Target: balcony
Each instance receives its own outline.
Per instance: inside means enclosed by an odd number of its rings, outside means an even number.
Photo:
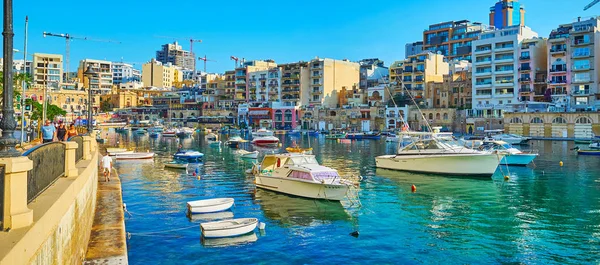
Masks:
[[[551,55],[562,54],[566,53],[566,47],[554,47],[550,49],[550,53]]]
[[[507,63],[511,63],[514,62],[514,58],[512,57],[502,57],[500,58],[495,60],[494,62],[497,64]]]
[[[519,70],[520,71],[524,72],[527,71],[531,71],[531,67],[529,66],[522,66],[524,67],[520,67]]]
[[[414,82],[420,83],[424,82],[424,79],[422,78],[416,78],[415,77]]]
[[[565,85],[567,84],[567,80],[565,79],[555,79],[553,80],[549,80],[548,83],[550,85]]]
[[[496,97],[514,97],[514,93],[512,92],[500,92],[496,91],[495,96]]]
[[[475,84],[475,88],[486,88],[491,87],[491,82],[476,82]]]
[[[315,70],[322,69],[322,65],[320,63],[318,64],[311,64],[311,70],[313,69]]]
[[[529,56],[521,56],[520,55],[519,60],[524,61],[530,60],[532,58]]]
[[[266,81],[267,78],[265,77],[261,77],[257,79],[260,81]]]
[[[499,47],[497,46],[494,51],[497,52],[507,51],[511,51],[515,50],[514,46],[499,46]]]
[[[278,94],[278,91],[276,90],[269,90],[269,95],[274,95]]]
[[[523,88],[519,90],[519,93],[522,94],[527,94],[535,92],[530,88],[523,89]]]
[[[423,73],[424,71],[424,69],[414,69],[414,71],[412,72],[417,73]]]
[[[314,82],[310,84],[312,85],[310,86],[322,86],[322,83],[320,82],[315,82],[317,83]]]
[[[517,79],[520,81],[518,82],[530,82],[531,80],[532,79],[528,77],[525,77]]]
[[[572,58],[586,58],[592,56],[590,52],[582,52],[580,53],[574,53],[572,54]]]
[[[244,80],[236,80],[235,83],[237,85],[245,85],[246,83],[246,81]]]
[[[380,96],[372,96],[368,98],[370,102],[371,101],[381,101],[383,98]]]
[[[477,49],[473,52],[476,54],[484,54],[491,53],[491,48],[485,48],[483,49]]]
[[[320,89],[313,89],[312,91],[311,89],[311,94],[321,94],[323,91]]]
[[[587,40],[573,40],[572,42],[572,46],[584,46],[593,44],[593,41]]]
[[[592,66],[588,64],[588,65],[573,66],[572,69],[572,71],[587,71],[592,70],[591,67]]]
[[[514,69],[496,69],[495,74],[497,75],[501,75],[514,74]]]
[[[557,74],[566,73],[566,65],[563,65],[563,67],[557,68],[552,68],[548,71],[552,74]]]
[[[495,82],[495,86],[498,87],[505,87],[514,86],[514,80],[498,80],[496,81]]]
[[[492,71],[491,73],[491,70],[487,71],[479,71],[474,73],[474,76],[486,76],[491,75]]]
[[[589,89],[586,89],[582,90],[576,90],[572,91],[572,95],[575,96],[583,96],[588,95],[590,94],[590,90]]]
[[[592,80],[590,79],[574,79],[570,82],[573,84],[586,84],[592,82]]]

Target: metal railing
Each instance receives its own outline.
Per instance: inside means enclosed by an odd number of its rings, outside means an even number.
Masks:
[[[65,175],[65,144],[58,142],[53,142],[37,146],[22,154],[28,157],[33,163],[33,168],[28,172],[27,181],[27,203],[31,202],[59,178]]]
[[[0,231],[4,230],[3,216],[4,212],[4,203],[5,177],[5,167],[4,165],[0,165]]]
[[[72,141],[77,143],[78,145],[78,146],[75,152],[75,161],[76,163],[83,159],[83,137],[79,135],[75,136],[74,136],[68,139],[68,141]]]

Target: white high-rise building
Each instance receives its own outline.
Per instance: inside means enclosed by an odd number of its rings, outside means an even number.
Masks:
[[[141,82],[141,71],[135,68],[130,64],[119,62],[113,62],[112,64],[113,84],[118,85],[129,82]]]
[[[472,101],[474,110],[484,110],[505,109],[508,104],[519,102],[519,48],[523,40],[537,37],[538,35],[528,27],[522,26],[513,26],[498,30],[483,31],[477,40],[473,41],[472,50],[473,56]]]

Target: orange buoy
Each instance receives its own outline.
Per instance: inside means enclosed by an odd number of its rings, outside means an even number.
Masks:
[[[564,163],[563,165],[563,161],[560,161],[559,163],[560,167],[563,167]]]
[[[507,175],[505,177],[504,175],[504,180],[509,180],[510,177]]]
[[[192,172],[194,173],[191,175],[196,176],[196,172]]]
[[[414,185],[411,186],[411,191],[414,192],[416,192],[416,186]]]

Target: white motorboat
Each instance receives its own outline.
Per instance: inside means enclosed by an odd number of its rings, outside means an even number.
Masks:
[[[184,163],[176,161],[172,161],[164,164],[165,168],[183,169],[187,169],[188,165],[189,165],[188,163]]]
[[[253,139],[254,138],[259,137],[263,137],[274,136],[274,135],[273,131],[268,130],[264,128],[262,128],[254,132],[252,132]]]
[[[217,135],[213,133],[210,133],[205,136],[205,138],[206,140],[209,145],[220,145],[221,143],[222,142],[218,140],[218,135]]]
[[[200,225],[202,234],[204,238],[216,238],[231,237],[243,235],[247,234],[255,230],[258,223],[258,218],[240,218],[238,219],[234,219],[219,221],[203,223]]]
[[[491,152],[475,150],[465,147],[454,140],[451,133],[427,132],[404,132],[400,135],[407,135],[412,137],[413,142],[405,147],[399,148],[397,154],[393,155],[385,155],[376,157],[376,167],[380,168],[434,174],[439,174],[465,176],[484,176],[491,177],[496,170],[503,156],[500,154],[492,154]]]
[[[252,140],[252,144],[256,146],[263,147],[277,147],[280,141],[279,138],[272,136],[265,136],[261,137],[257,137]]]
[[[226,143],[228,146],[233,147],[239,147],[239,144],[242,143],[246,142],[248,141],[243,139],[239,136],[231,136]]]
[[[153,158],[155,154],[151,152],[146,152],[142,153],[138,153],[122,154],[117,154],[116,157],[117,160],[127,160],[146,159],[151,159]]]
[[[124,152],[128,150],[125,148],[106,148],[106,151],[109,153],[115,153]]]
[[[209,199],[193,201],[187,202],[187,207],[189,212],[193,214],[200,213],[210,213],[223,211],[227,210],[233,206],[234,202],[234,198],[216,198],[214,199]]]
[[[278,192],[301,197],[337,201],[342,200],[346,195],[353,183],[340,177],[337,170],[327,167],[319,165],[314,155],[310,155],[298,153],[286,153],[284,154],[278,154],[266,155],[261,164],[253,169],[255,173],[255,183],[257,187]]]
[[[591,144],[589,144],[589,148],[592,149],[600,149],[600,140],[597,140],[595,138]]]
[[[131,150],[128,151],[116,152],[108,152],[109,154],[109,156],[114,156],[122,154],[131,154],[135,152]]]
[[[528,142],[531,138],[527,137],[520,136],[515,134],[507,134],[503,133],[504,131],[500,129],[501,130],[485,130],[484,132],[487,136],[487,140],[494,141],[503,141],[508,143],[512,145],[516,145],[527,144]]]
[[[259,153],[260,152],[256,151],[251,152],[241,149],[237,151],[237,154],[241,156],[239,157],[245,158],[256,159],[258,157]]]
[[[539,154],[536,152],[530,152],[526,153],[514,147],[506,142],[502,141],[486,141],[480,147],[481,150],[485,150],[497,152],[504,155],[504,156],[499,164],[506,165],[521,166],[525,166],[532,162]]]

